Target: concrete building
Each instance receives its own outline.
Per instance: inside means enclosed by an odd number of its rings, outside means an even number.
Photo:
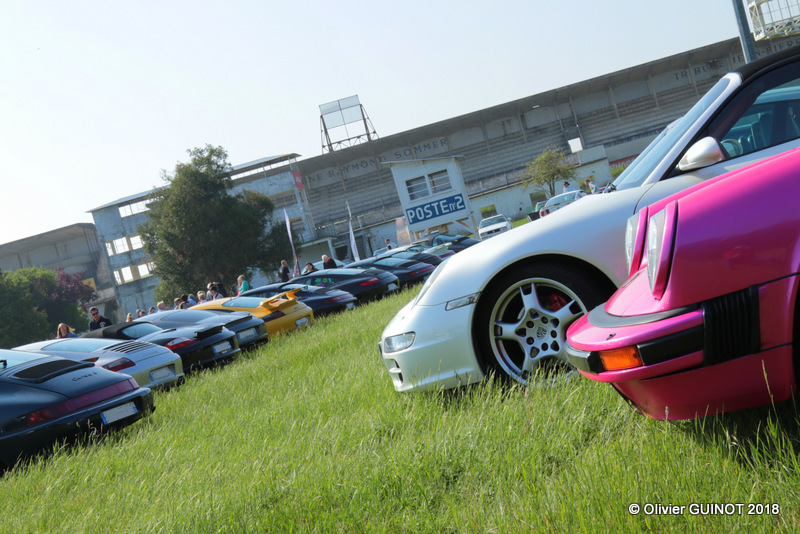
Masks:
[[[79,223],[1,245],[0,246],[0,271],[12,271],[33,267],[41,267],[54,270],[61,266],[66,273],[73,275],[83,272],[84,282],[96,289],[97,297],[90,305],[97,306],[106,315],[115,315],[117,307],[117,300],[109,274],[105,256],[100,249],[97,233],[94,225],[89,223]]]
[[[256,189],[269,195],[276,202],[276,220],[283,220],[285,208],[294,232],[301,237],[300,262],[317,261],[323,253],[339,259],[350,258],[348,204],[351,211],[357,249],[362,258],[381,246],[387,236],[396,242],[398,220],[404,215],[392,174],[392,164],[435,159],[457,160],[476,219],[483,212],[495,212],[521,219],[541,192],[523,188],[520,180],[525,166],[550,145],[567,150],[582,147],[574,155],[579,180],[592,176],[599,186],[611,180],[610,168],[630,162],[659,132],[693,105],[722,75],[745,62],[738,39],[732,39],[535,95],[299,161],[296,154],[268,158],[235,167],[232,176],[236,188]],[[149,260],[143,253],[136,228],[146,217],[145,192],[91,210],[111,272],[121,312],[153,305],[152,289],[157,285]],[[800,46],[800,38],[787,38],[760,43],[757,53],[762,56],[789,46]],[[271,279],[274,273],[266,273],[252,281],[256,285]],[[275,258],[276,269],[281,258]]]

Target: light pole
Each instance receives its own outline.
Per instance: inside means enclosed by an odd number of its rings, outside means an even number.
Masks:
[[[754,41],[752,33],[750,31],[744,6],[743,0],[732,0],[739,29],[739,35],[746,62],[748,63],[756,59]]]

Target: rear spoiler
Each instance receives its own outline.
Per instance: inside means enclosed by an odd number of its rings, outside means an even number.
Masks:
[[[273,297],[262,302],[261,305],[263,307],[275,307],[280,306],[283,302],[275,302],[281,300],[297,300],[296,294],[304,288],[298,288],[287,292],[276,295]]]

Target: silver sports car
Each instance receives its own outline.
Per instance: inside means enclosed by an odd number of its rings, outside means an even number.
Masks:
[[[109,370],[126,374],[134,378],[141,387],[154,388],[165,388],[184,382],[183,366],[179,355],[164,347],[146,342],[88,338],[66,338],[32,343],[14,349],[53,355],[78,361],[89,362]]]

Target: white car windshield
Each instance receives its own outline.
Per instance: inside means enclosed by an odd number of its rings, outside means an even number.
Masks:
[[[479,227],[482,228],[506,222],[506,218],[502,215],[498,215],[493,217],[488,218],[481,221]]]
[[[671,124],[658,136],[645,149],[612,184],[611,190],[621,190],[640,186],[648,178],[655,168],[678,141],[695,123],[698,119],[725,90],[731,82],[731,78],[725,77],[717,82],[682,118]]]

